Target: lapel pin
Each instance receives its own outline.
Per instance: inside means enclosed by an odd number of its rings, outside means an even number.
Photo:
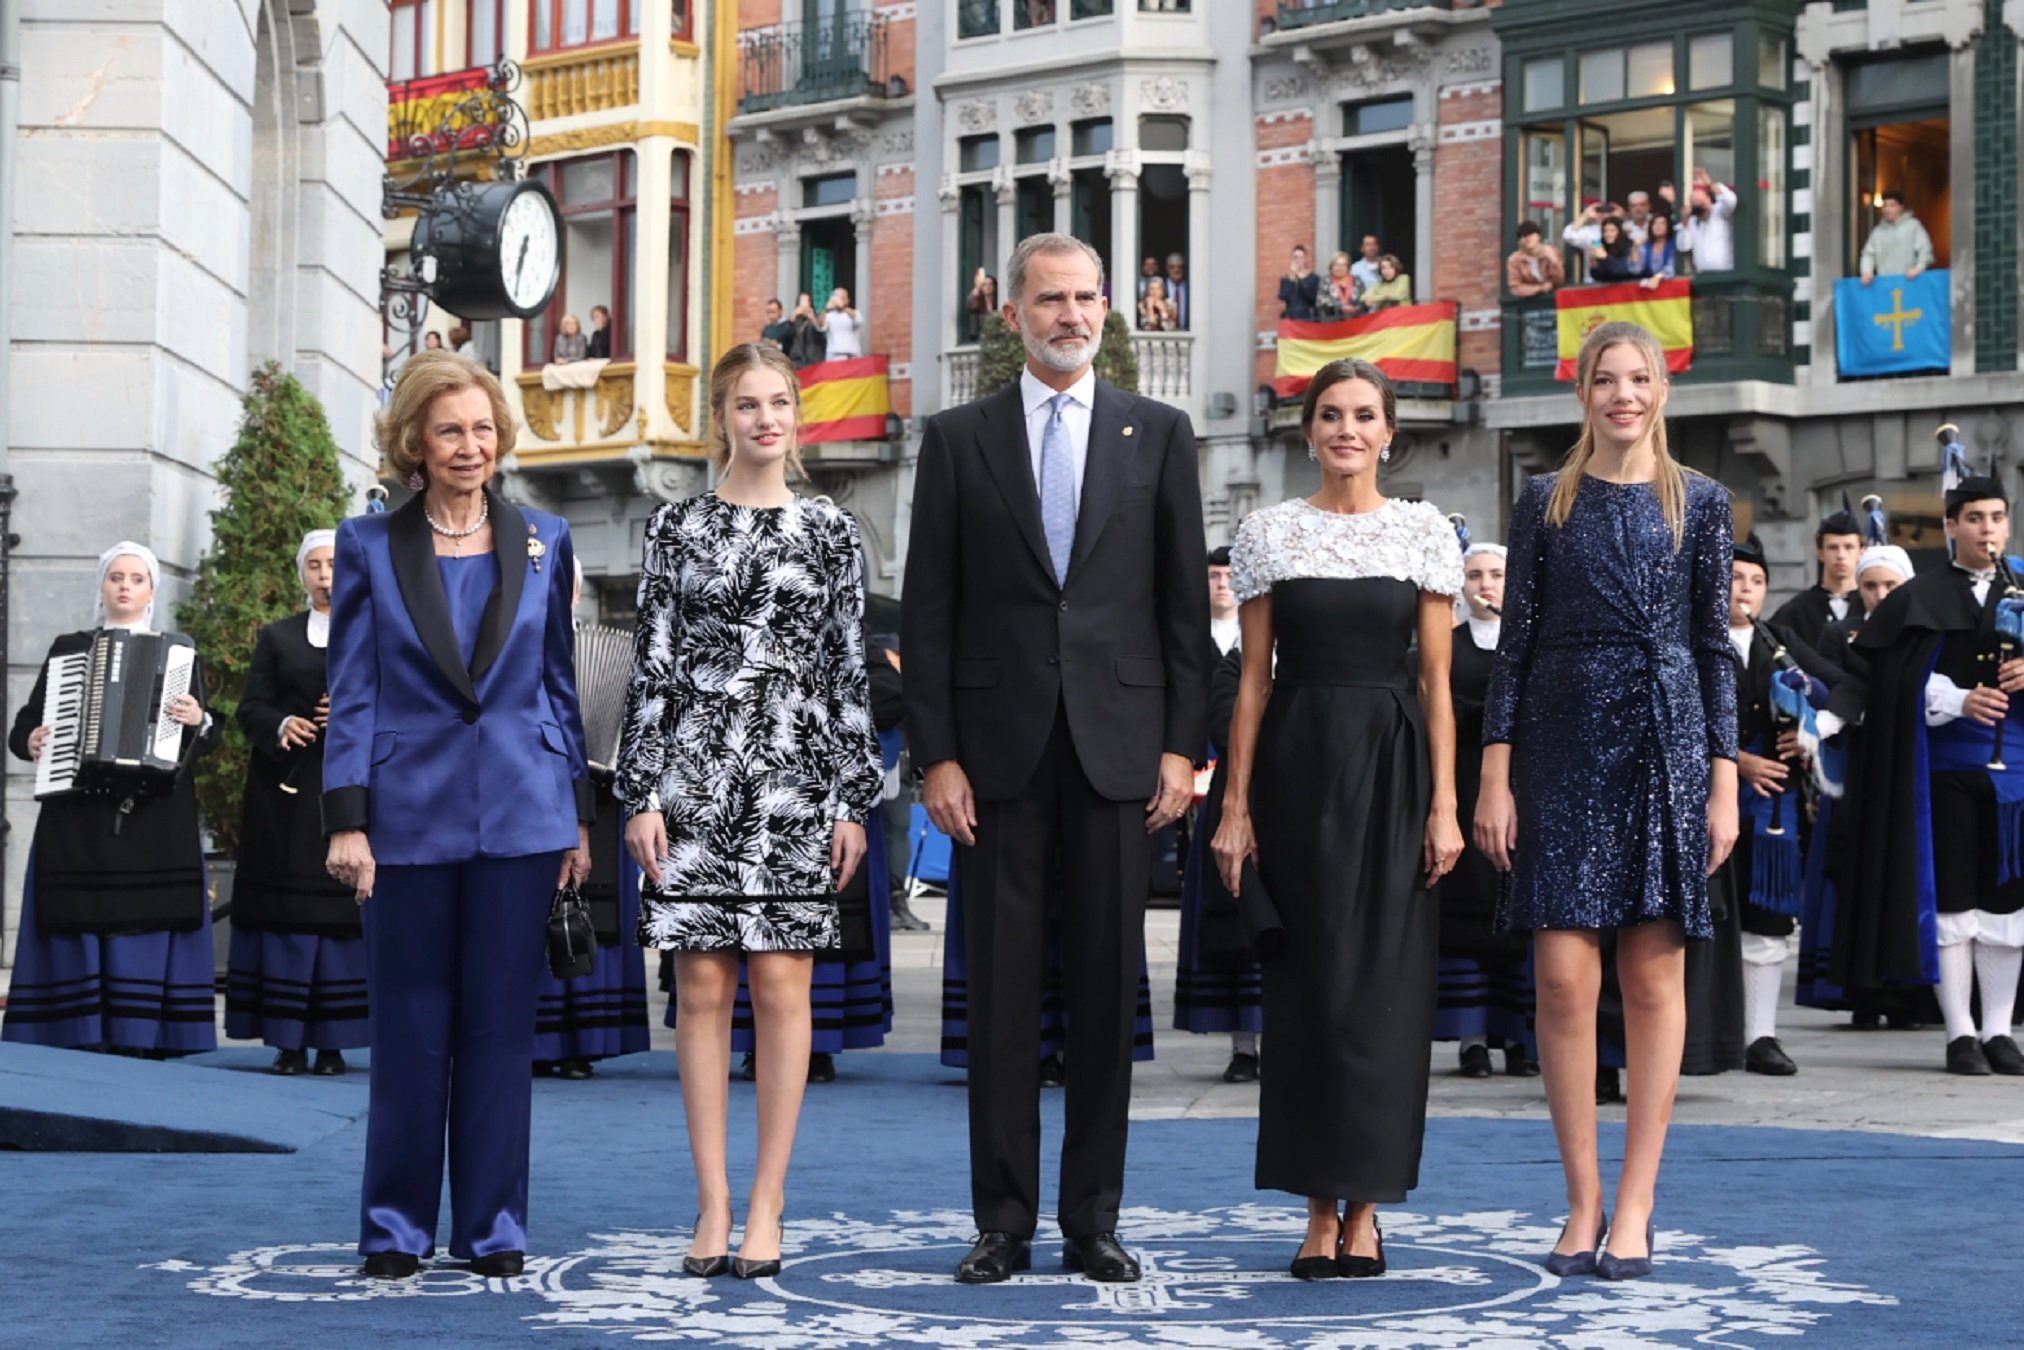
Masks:
[[[541,561],[547,551],[546,547],[538,537],[536,525],[530,524],[528,528],[529,538],[527,546],[527,552],[531,562],[533,570],[538,573],[542,570]]]
[[[1131,437],[1134,433],[1135,428],[1129,425],[1122,429],[1122,435],[1126,437]]]

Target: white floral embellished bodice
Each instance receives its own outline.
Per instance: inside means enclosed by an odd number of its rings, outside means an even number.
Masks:
[[[1231,550],[1231,588],[1240,603],[1268,594],[1276,583],[1296,579],[1396,578],[1425,592],[1459,596],[1464,585],[1461,552],[1454,529],[1438,508],[1429,503],[1388,499],[1375,510],[1354,515],[1325,511],[1301,497],[1253,513],[1242,522]]]

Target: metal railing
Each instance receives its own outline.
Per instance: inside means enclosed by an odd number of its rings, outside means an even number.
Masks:
[[[1674,377],[1677,382],[1704,383],[1750,379],[1787,383],[1792,381],[1790,278],[1778,273],[1715,272],[1692,276],[1691,314],[1693,353],[1690,369]],[[1558,312],[1555,294],[1505,299],[1501,308],[1503,393],[1507,397],[1551,393],[1568,387],[1554,378],[1559,361]],[[1560,292],[1574,299],[1592,287],[1575,286]]]
[[[746,113],[860,97],[883,98],[891,92],[888,65],[887,19],[881,12],[849,11],[811,22],[791,22],[740,36],[740,113]]]

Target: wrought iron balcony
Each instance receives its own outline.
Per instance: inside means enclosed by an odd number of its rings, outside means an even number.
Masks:
[[[888,65],[887,19],[881,13],[850,11],[809,22],[791,22],[740,36],[741,75],[739,112],[748,113],[855,98],[883,98],[891,93]]]
[[[493,104],[481,96],[501,75],[488,67],[470,69],[386,84],[388,103],[388,131],[385,159],[391,163],[490,147],[498,129]]]
[[[1284,31],[1361,18],[1395,10],[1411,8],[1449,8],[1447,0],[1279,0],[1276,22],[1277,31]]]

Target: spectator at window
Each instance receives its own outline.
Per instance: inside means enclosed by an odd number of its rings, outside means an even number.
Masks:
[[[443,349],[442,335],[438,331],[430,330],[424,336],[424,349],[431,351],[439,351]]]
[[[1321,278],[1311,271],[1307,249],[1303,246],[1295,246],[1291,252],[1289,268],[1279,281],[1278,297],[1282,305],[1282,317],[1289,320],[1314,320]]]
[[[447,336],[448,346],[458,355],[473,360],[478,360],[478,354],[471,329],[467,324],[459,323],[451,328]]]
[[[1379,284],[1382,253],[1380,239],[1374,234],[1364,234],[1360,242],[1360,255],[1351,266],[1351,271],[1358,283],[1360,292],[1368,292]]]
[[[765,307],[766,321],[760,332],[759,342],[785,351],[794,336],[794,325],[787,321],[782,303],[777,297],[767,300]]]
[[[1595,282],[1618,282],[1638,279],[1641,273],[1641,257],[1622,220],[1613,215],[1600,221],[1600,237],[1589,253],[1588,277]]]
[[[827,339],[814,311],[811,294],[805,291],[798,294],[796,305],[790,320],[794,332],[786,348],[790,363],[799,368],[819,363],[827,358]]]
[[[1690,254],[1695,274],[1734,270],[1735,265],[1734,216],[1738,198],[1730,186],[1714,182],[1703,168],[1695,167],[1689,194],[1689,209],[1679,234],[1678,249]]]
[[[968,340],[979,341],[985,321],[1000,308],[998,282],[981,266],[976,269],[966,305]]]
[[[827,359],[835,360],[864,356],[863,319],[851,305],[850,293],[846,288],[836,287],[826,302],[824,314],[816,321],[825,334]]]
[[[1646,242],[1653,209],[1650,194],[1642,190],[1637,190],[1630,193],[1626,200],[1628,210],[1623,219],[1623,228],[1634,244],[1641,246]]]
[[[1337,252],[1330,260],[1328,277],[1319,285],[1317,299],[1317,316],[1325,322],[1363,315],[1366,311],[1361,301],[1363,288],[1355,277],[1350,257],[1346,252]]]
[[[1647,239],[1639,248],[1641,284],[1645,289],[1656,289],[1660,283],[1676,276],[1676,243],[1671,229],[1672,221],[1669,213],[1655,212],[1649,217]]]
[[[1179,328],[1177,307],[1166,295],[1163,277],[1152,277],[1148,281],[1145,294],[1139,303],[1138,326],[1143,331],[1168,331]]]
[[[587,337],[582,333],[580,322],[574,314],[565,314],[561,320],[558,334],[554,341],[552,359],[554,364],[566,364],[587,359],[589,346]]]
[[[1541,229],[1535,221],[1522,221],[1516,232],[1517,247],[1506,259],[1506,287],[1511,295],[1522,298],[1548,294],[1565,283],[1565,267],[1559,252],[1546,244]]]
[[[1167,255],[1165,262],[1165,274],[1164,291],[1176,314],[1176,323],[1172,326],[1185,330],[1191,326],[1191,287],[1186,277],[1186,261],[1181,253],[1175,252]]]
[[[1378,261],[1379,282],[1363,292],[1362,303],[1370,311],[1412,303],[1411,278],[1403,271],[1401,261],[1394,255],[1386,253]]]
[[[588,356],[594,359],[610,359],[612,354],[611,312],[605,305],[593,305],[590,311],[592,330],[588,337]]]
[[[1601,235],[1601,224],[1604,218],[1612,216],[1621,217],[1622,209],[1614,202],[1594,201],[1587,204],[1579,217],[1564,228],[1562,238],[1566,245],[1579,251],[1585,256],[1591,253]]]
[[[1934,263],[1934,252],[1930,237],[1924,226],[1905,205],[1902,195],[1894,189],[1882,193],[1882,217],[1873,228],[1859,256],[1859,270],[1862,283],[1867,287],[1878,274],[1900,274],[1913,279]]]
[[[1137,280],[1136,293],[1142,299],[1146,292],[1148,281],[1161,275],[1159,258],[1149,255],[1142,260],[1140,275]]]

